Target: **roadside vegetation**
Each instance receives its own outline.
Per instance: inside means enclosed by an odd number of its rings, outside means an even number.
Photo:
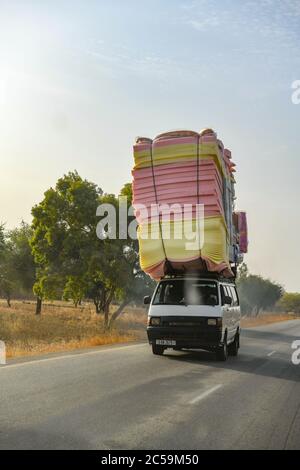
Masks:
[[[35,314],[40,316],[43,312],[43,303],[56,300],[71,301],[76,309],[85,300],[91,301],[106,330],[110,330],[127,305],[135,301],[140,302],[144,295],[151,294],[155,284],[139,267],[138,242],[128,237],[124,239],[99,237],[97,226],[99,219],[96,215],[97,207],[103,203],[111,203],[116,209],[118,220],[119,198],[110,194],[104,194],[102,190],[93,183],[83,179],[75,172],[71,172],[58,180],[55,187],[47,190],[42,201],[32,208],[32,224],[21,223],[20,227],[6,232],[4,226],[0,225],[0,296],[6,300],[8,308],[12,298],[35,298],[36,305]],[[128,204],[131,204],[131,185],[126,184],[119,194],[128,196]],[[111,304],[118,302],[118,308],[112,311]],[[135,217],[131,216],[128,221],[129,224]]]
[[[21,356],[30,356],[95,347],[104,345],[146,340],[146,332],[147,312],[143,307],[127,306],[124,310],[123,315],[118,318],[110,331],[106,331],[104,327],[103,318],[97,315],[92,302],[85,302],[79,307],[75,308],[70,302],[58,301],[51,303],[45,303],[43,307],[43,315],[35,316],[35,301],[20,301],[12,300],[10,309],[5,301],[0,301],[0,329],[2,337],[6,344],[8,358],[13,358]],[[242,316],[242,328],[258,326],[296,318],[294,314],[283,314],[271,312],[262,312],[257,316]],[[113,304],[112,308],[113,312],[118,307]]]
[[[291,313],[291,314],[268,312],[262,312],[260,315],[253,317],[246,316],[242,317],[241,324],[242,328],[252,327],[259,326],[268,325],[268,324],[281,322],[295,319],[298,317]]]
[[[284,294],[284,290],[281,285],[268,279],[266,279],[261,276],[249,273],[248,266],[244,263],[238,268],[237,287],[240,300],[241,310],[244,315],[253,316],[257,316],[261,313],[267,311],[272,311]]]
[[[146,309],[129,307],[125,309],[122,316],[115,322],[114,327],[110,331],[105,331],[103,320],[95,312],[92,303],[86,303],[79,308],[75,308],[72,304],[65,302],[56,302],[52,304],[44,304],[42,316],[35,316],[35,303],[13,300],[10,309],[5,302],[0,301],[0,324],[1,338],[6,342],[7,358],[22,356],[45,354],[55,352],[73,350],[83,348],[89,348],[108,344],[123,343],[145,339]],[[112,306],[113,311],[118,307]]]

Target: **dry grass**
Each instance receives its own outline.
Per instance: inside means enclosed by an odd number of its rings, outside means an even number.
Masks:
[[[111,332],[104,332],[102,315],[96,315],[92,304],[87,303],[83,306],[76,308],[65,302],[57,302],[51,305],[44,305],[42,316],[35,316],[35,303],[16,301],[12,301],[12,307],[8,308],[4,302],[0,301],[0,339],[6,342],[7,357],[12,357],[33,355],[91,347],[102,345],[132,341],[145,338],[146,313],[144,309],[132,308],[125,309],[123,315],[117,320]]]
[[[252,327],[266,325],[272,323],[280,322],[290,320],[297,318],[295,315],[291,314],[270,313],[266,312],[256,317],[243,317],[241,322],[241,326],[244,327]]]

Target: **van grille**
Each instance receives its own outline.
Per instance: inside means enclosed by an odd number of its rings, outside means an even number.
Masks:
[[[197,327],[206,326],[207,324],[207,317],[196,317],[198,318],[192,317],[161,317],[161,325],[165,327]]]

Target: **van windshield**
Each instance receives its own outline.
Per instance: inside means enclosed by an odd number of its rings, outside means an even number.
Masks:
[[[173,280],[161,281],[158,287],[152,305],[202,305],[213,306],[219,304],[219,300],[217,284],[216,282],[208,280],[194,280],[189,279],[185,280]]]

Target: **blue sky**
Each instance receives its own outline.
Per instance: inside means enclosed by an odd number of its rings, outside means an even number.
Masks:
[[[300,227],[299,216],[300,187],[298,180],[300,172],[299,137],[300,105],[291,104],[292,82],[300,79],[300,1],[290,0],[217,0],[163,0],[159,1],[111,0],[51,0],[0,0],[0,219],[12,227],[22,219],[30,221],[30,208],[41,200],[43,192],[68,170],[76,169],[83,176],[97,183],[107,192],[116,192],[129,180],[132,163],[132,144],[136,135],[154,136],[160,132],[176,128],[199,130],[211,125],[232,152],[237,165],[237,207],[248,211],[250,239],[249,254],[246,259],[251,270],[282,282],[288,290],[300,290],[298,269],[300,258],[298,243]]]

